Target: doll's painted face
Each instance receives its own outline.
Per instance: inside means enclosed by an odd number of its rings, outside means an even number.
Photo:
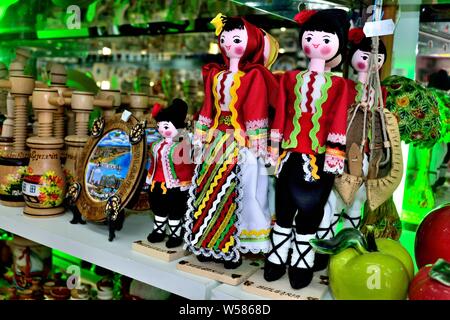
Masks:
[[[165,138],[173,138],[178,134],[178,130],[177,129],[173,124],[172,122],[165,121],[161,121],[157,123],[158,128],[158,132]]]
[[[302,47],[307,57],[311,59],[318,59],[329,60],[335,56],[339,49],[339,39],[337,34],[320,31],[304,31],[302,38]]]
[[[229,31],[223,31],[220,36],[220,44],[226,54],[228,58],[236,58],[240,59],[244,55],[247,45],[248,39],[248,35],[246,30],[244,26],[244,29],[236,29]]]
[[[369,61],[370,53],[365,51],[362,51],[358,49],[353,55],[352,57],[351,64],[354,69],[358,72],[368,72],[369,70]],[[385,54],[378,54],[378,70],[383,66],[385,58]]]

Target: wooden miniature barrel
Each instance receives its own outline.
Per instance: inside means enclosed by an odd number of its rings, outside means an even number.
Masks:
[[[16,152],[11,150],[10,146],[2,146],[7,150],[3,150],[2,154],[0,157],[0,203],[5,206],[14,207],[19,207],[24,206],[24,200],[22,192],[22,188],[23,176],[27,169],[29,162],[29,152]]]

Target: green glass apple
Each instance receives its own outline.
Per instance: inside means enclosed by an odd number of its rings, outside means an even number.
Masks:
[[[413,262],[408,252],[399,242],[389,239],[374,239],[373,233],[369,233],[367,238],[357,229],[348,228],[340,231],[334,239],[324,240],[314,239],[310,242],[318,253],[331,254],[328,271],[330,287],[334,297],[339,300],[406,300],[409,284],[414,275],[414,269]]]

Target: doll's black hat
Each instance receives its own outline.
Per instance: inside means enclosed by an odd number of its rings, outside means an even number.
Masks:
[[[152,111],[152,115],[157,122],[165,121],[172,122],[177,129],[181,128],[185,128],[186,124],[185,121],[187,113],[188,107],[185,101],[181,99],[177,98],[172,101],[172,103],[167,108],[163,108],[159,105],[155,105]]]

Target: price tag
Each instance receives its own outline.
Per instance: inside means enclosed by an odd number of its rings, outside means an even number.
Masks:
[[[395,25],[392,19],[388,19],[388,20],[375,21],[371,22],[366,22],[363,29],[365,35],[368,37],[380,36],[393,34],[395,29]]]
[[[121,120],[125,122],[128,122],[129,119],[132,114],[130,111],[126,110],[124,110],[121,116]]]

